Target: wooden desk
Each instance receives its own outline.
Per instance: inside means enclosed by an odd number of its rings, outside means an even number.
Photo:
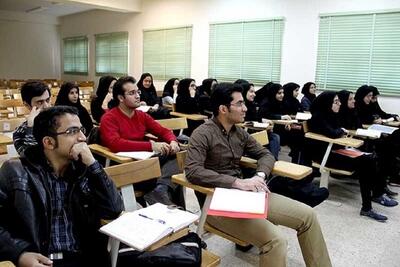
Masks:
[[[247,124],[245,124],[249,122],[245,122],[243,123],[239,123],[235,125],[237,126],[245,129],[249,129],[257,131],[267,130],[268,131],[272,130],[274,126],[272,122],[270,123],[268,127],[255,127],[251,125]]]
[[[106,147],[96,144],[90,144],[89,147],[93,154],[96,154],[106,158],[106,163],[105,165],[107,168],[110,164],[110,160],[120,163],[126,163],[131,162],[134,160],[132,158],[124,157],[117,156],[116,154],[112,152]]]
[[[300,122],[297,120],[272,120],[273,123],[279,125],[287,125],[294,124],[294,123],[298,124]]]
[[[208,119],[208,117],[204,115],[198,114],[188,114],[177,112],[170,112],[170,115],[178,117],[182,117],[187,119],[190,120],[199,121],[203,121],[207,119]]]
[[[0,145],[6,145],[13,144],[13,139],[3,134],[0,134]]]

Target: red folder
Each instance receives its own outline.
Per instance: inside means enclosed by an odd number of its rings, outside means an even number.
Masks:
[[[339,154],[353,158],[356,158],[363,155],[365,153],[363,152],[358,150],[352,149],[338,149],[333,151],[333,152]]]
[[[270,194],[266,193],[265,204],[265,210],[263,214],[255,213],[235,212],[229,211],[215,210],[209,209],[207,214],[210,215],[214,216],[218,216],[234,218],[245,218],[252,219],[256,218],[265,219],[267,218],[268,211],[269,195]]]

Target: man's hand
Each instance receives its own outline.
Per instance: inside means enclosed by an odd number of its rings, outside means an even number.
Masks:
[[[152,150],[157,153],[160,153],[162,155],[168,155],[170,153],[171,147],[170,145],[164,142],[158,142],[150,141],[152,146]]]
[[[70,153],[70,156],[72,159],[77,161],[78,160],[81,158],[82,163],[86,165],[87,166],[89,166],[95,162],[95,160],[86,142],[80,142],[72,146]]]
[[[232,187],[242,190],[247,191],[259,192],[261,191],[270,192],[264,180],[264,178],[257,176],[253,176],[252,178],[244,179],[236,179],[233,184]]]
[[[32,109],[27,117],[27,126],[29,127],[33,127],[35,117],[40,113],[42,109],[40,108],[35,107],[37,106],[33,106]]]
[[[174,155],[175,154],[180,151],[180,149],[179,144],[175,141],[171,141],[170,146],[170,154]]]
[[[18,260],[18,266],[21,267],[47,267],[52,266],[53,262],[48,258],[38,253],[25,252],[20,255],[20,256]]]

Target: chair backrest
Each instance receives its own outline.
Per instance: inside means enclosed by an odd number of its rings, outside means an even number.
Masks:
[[[264,130],[262,131],[256,132],[252,134],[250,134],[253,138],[263,146],[268,144],[269,142],[267,132],[268,131]]]
[[[11,119],[1,119],[0,122],[0,132],[13,132],[18,126],[22,124],[25,120],[24,118],[13,118]]]
[[[179,171],[182,172],[184,171],[184,166],[187,154],[187,151],[181,151],[176,154],[177,163]]]
[[[157,120],[158,123],[164,127],[169,129],[172,130],[180,130],[179,136],[180,135],[181,135],[184,129],[187,129],[188,127],[187,119],[185,118],[170,118],[172,119],[167,119]]]
[[[127,211],[132,211],[137,209],[134,188],[134,184],[148,180],[157,178],[161,175],[161,171],[159,162],[158,158],[149,158],[151,159],[130,162],[109,167],[104,168],[106,172],[121,191],[125,209]]]

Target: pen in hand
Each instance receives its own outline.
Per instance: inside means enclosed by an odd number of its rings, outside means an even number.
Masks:
[[[147,216],[143,214],[140,214],[139,212],[139,216],[140,216],[147,219],[155,221],[162,224],[166,224],[167,223],[163,220],[159,219],[155,219]]]

